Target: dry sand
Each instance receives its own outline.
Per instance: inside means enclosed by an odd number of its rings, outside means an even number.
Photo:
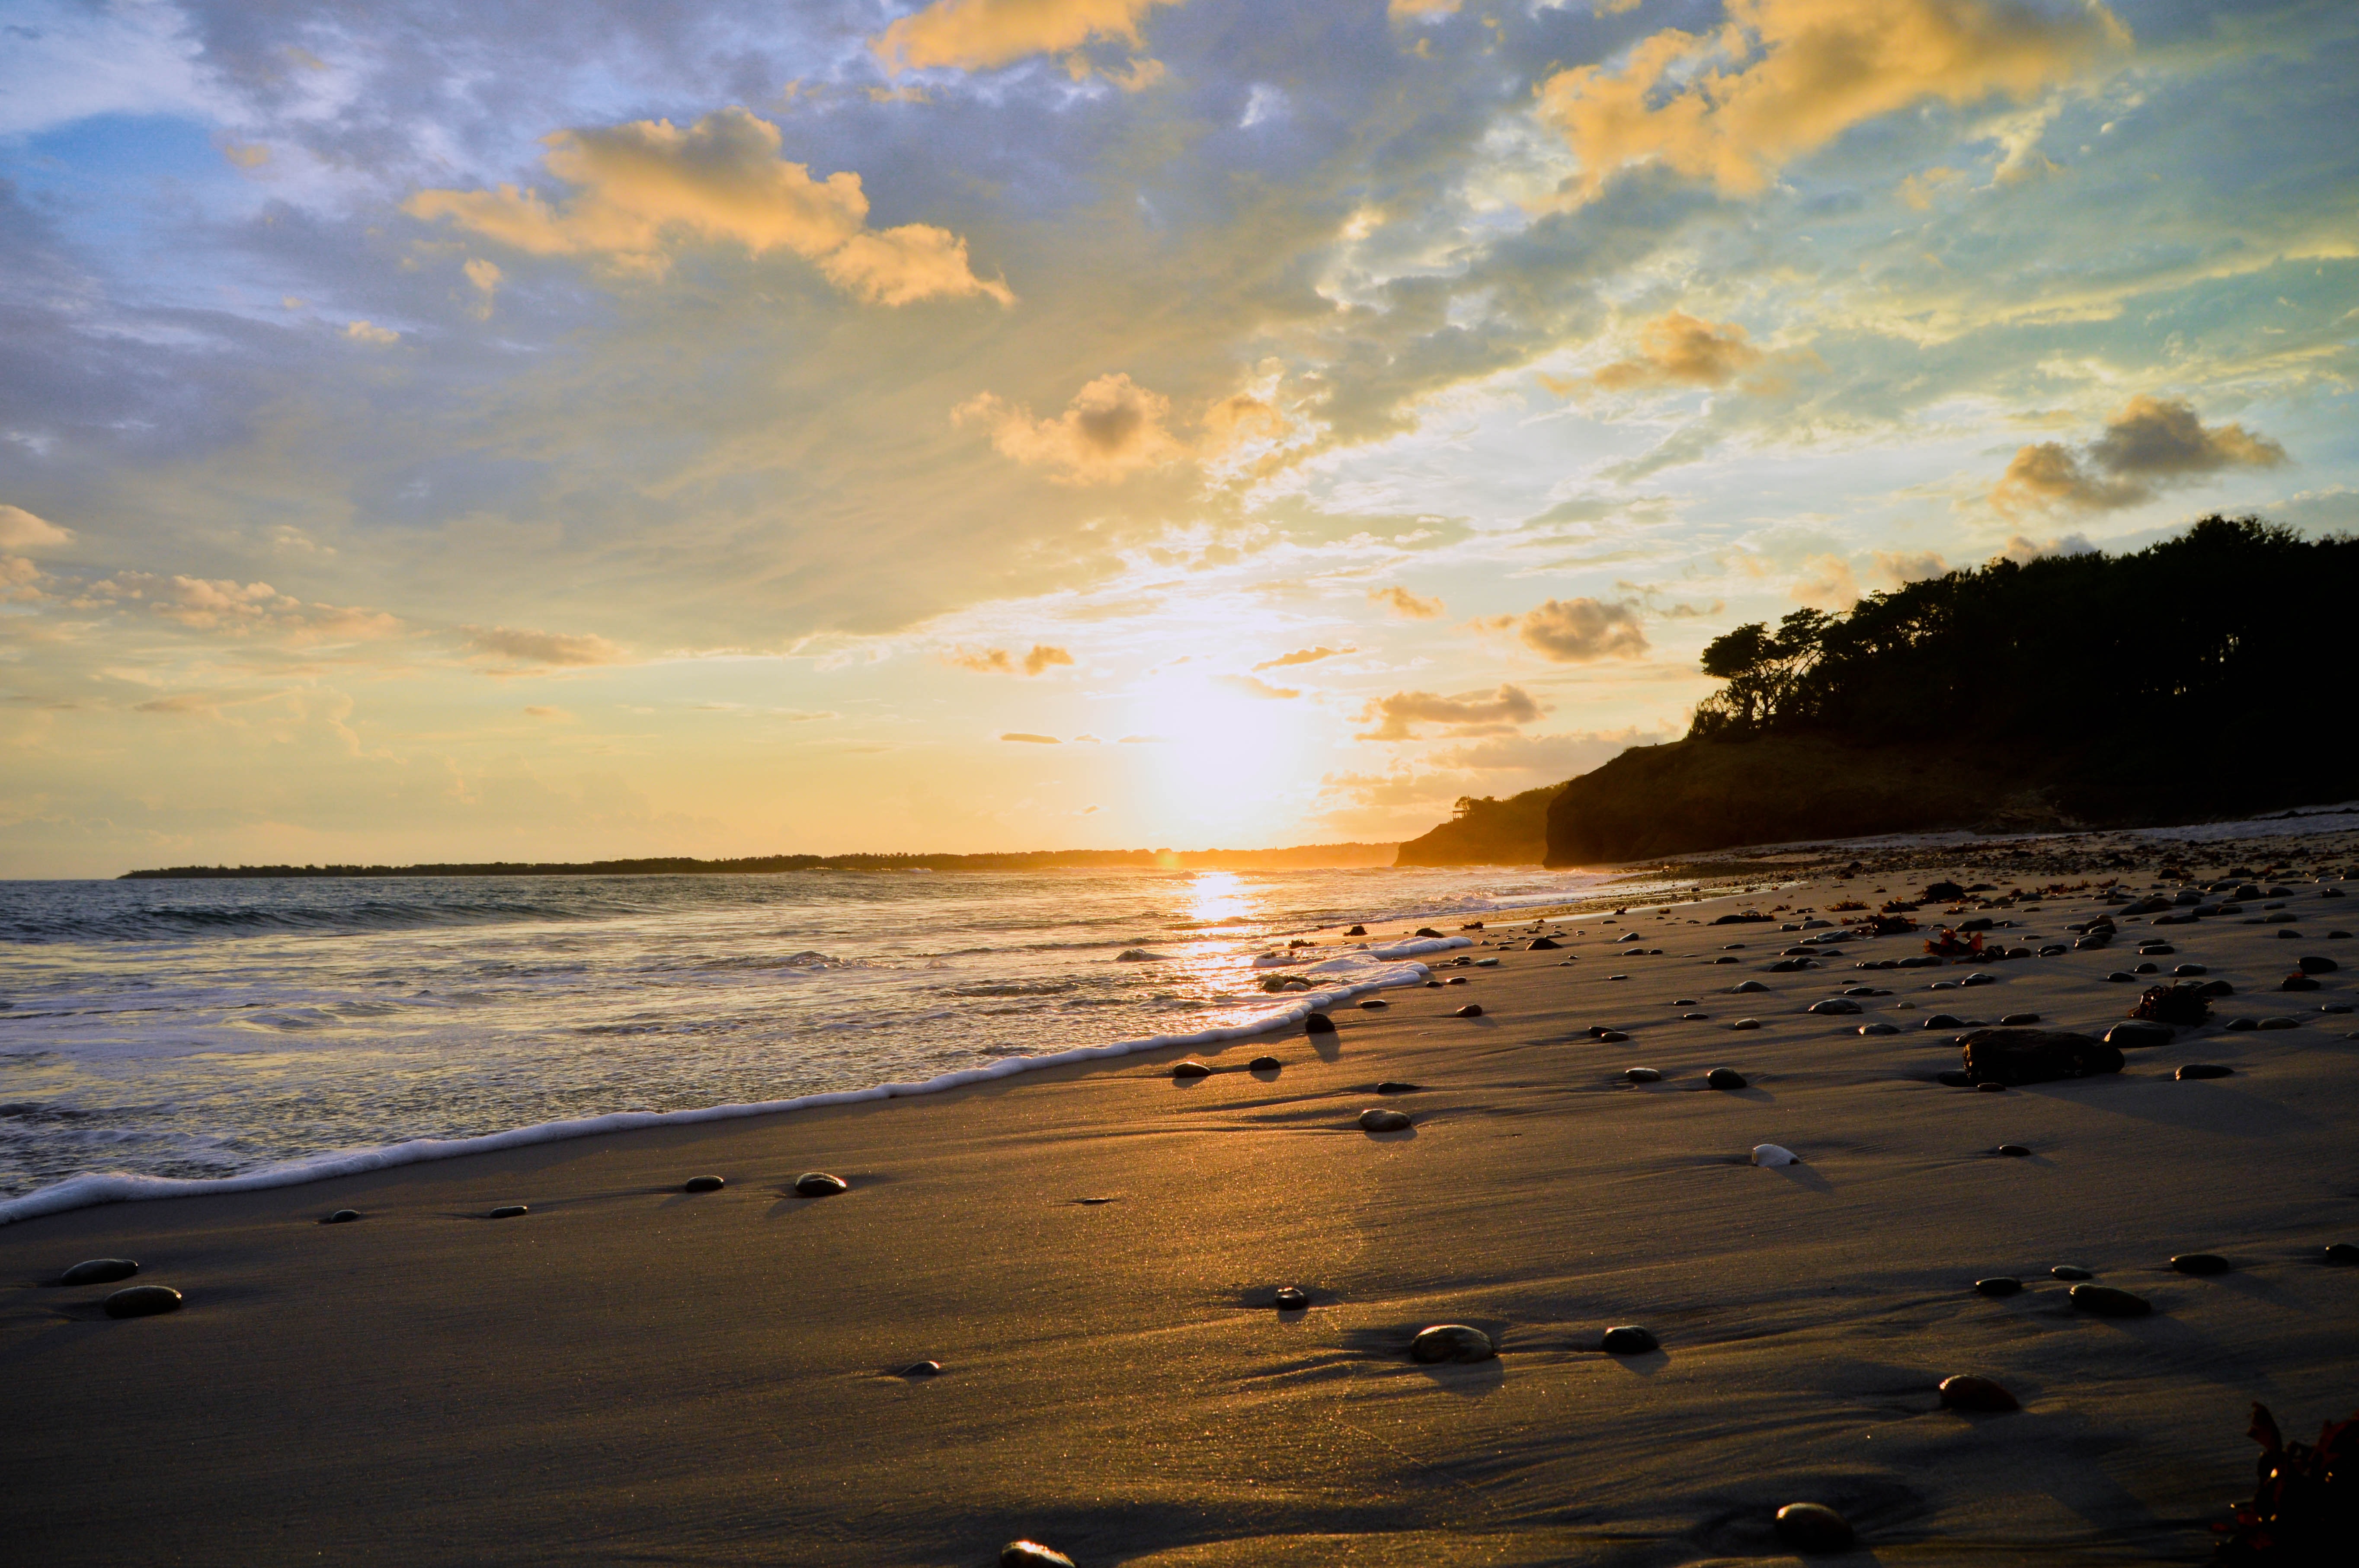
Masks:
[[[2318,1010],[2353,996],[2359,903],[2294,887],[2299,943],[2231,918],[2171,929],[2179,953],[2236,986],[2219,1017],[2291,1015],[2291,1031],[2192,1033],[2105,1078],[1982,1094],[1931,1080],[1958,1059],[1948,1031],[1862,1038],[1860,1022],[2035,1011],[2057,1026],[2098,1030],[2125,1012],[2133,946],[1984,966],[1997,984],[1939,996],[1925,987],[1964,970],[1854,972],[1854,958],[1915,953],[1913,939],[1857,945],[1820,972],[1762,973],[1791,935],[1694,924],[1745,903],[1808,905],[1923,884],[1924,870],[1583,925],[1566,953],[1511,951],[1464,986],[1390,991],[1387,1011],[1340,1010],[1338,1036],[1249,1039],[1202,1055],[1224,1070],[1191,1086],[1168,1077],[1178,1052],[1027,1076],[933,1098],[550,1144],[286,1190],[93,1208],[0,1228],[0,1411],[10,1423],[0,1554],[23,1563],[758,1563],[984,1564],[1013,1536],[1038,1537],[1082,1563],[1675,1563],[1777,1558],[1773,1509],[1801,1498],[1841,1509],[1877,1562],[2200,1561],[2208,1523],[2252,1487],[2247,1405],[2267,1400],[2294,1436],[2359,1404],[2359,1271],[2313,1261],[2359,1227],[2359,1020]],[[118,1323],[100,1314],[106,1291],[38,1285],[77,1260],[109,1254],[187,1293],[178,1314]],[[1503,1354],[1489,1364],[1420,1368],[1403,1354],[1419,1326],[1454,1320],[1489,1330]],[[2063,1262],[2150,1299],[2153,1317],[2114,1322],[2076,1313],[2047,1270]],[[1996,1378],[2023,1400],[2022,1413],[1969,1417],[1939,1409],[1935,1383],[1960,1371]],[[1375,1138],[1354,1125],[1380,1078],[1415,1081],[1413,1131]],[[2101,906],[2085,893],[1996,914],[2052,940]],[[1860,1019],[1810,1017],[1807,1005],[1857,982],[1891,987]],[[2318,993],[2275,991],[2299,953],[2343,960]],[[1652,1327],[1661,1352],[1609,1357],[1599,1336],[1623,1322]],[[2225,1253],[2234,1273],[2189,1279],[2165,1261],[2190,1249]],[[843,1196],[796,1199],[793,1178],[818,1168],[850,1180]],[[1988,1301],[1968,1287],[1994,1273],[2023,1276],[2025,1295]],[[1746,1162],[1764,1141],[1802,1155],[1783,1171]],[[1316,1304],[1283,1318],[1267,1303],[1292,1282]],[[1635,927],[1662,957],[1617,956],[1613,938]],[[2187,1061],[2229,1065],[2231,1078],[2174,1082]],[[1743,1092],[1700,1087],[1718,1064],[1751,1077]],[[888,1375],[922,1357],[946,1369],[922,1383]],[[678,1190],[704,1171],[730,1183],[710,1196]],[[1285,1059],[1274,1078],[1243,1070],[1263,1051]]]

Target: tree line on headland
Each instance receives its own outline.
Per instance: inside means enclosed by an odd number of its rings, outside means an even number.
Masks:
[[[2148,825],[2258,812],[2359,795],[2359,752],[2337,694],[2359,582],[2359,537],[2309,538],[2256,517],[2212,517],[2136,553],[2002,558],[1866,597],[1846,611],[1795,611],[1779,622],[1742,625],[1706,645],[1701,666],[1725,684],[1699,708],[1685,739],[1630,751],[1572,781],[1501,800],[1463,802],[1458,819],[1401,847],[1404,865],[1484,860],[1580,865],[1805,838],[1953,829],[2015,831]]]

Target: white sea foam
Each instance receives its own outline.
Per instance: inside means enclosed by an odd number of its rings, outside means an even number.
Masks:
[[[76,1175],[0,1204],[0,1226],[103,1204],[274,1189],[423,1162],[622,1130],[699,1123],[930,1094],[1045,1068],[1169,1048],[1195,1048],[1246,1038],[1302,1022],[1310,1015],[1376,989],[1420,984],[1431,974],[1423,963],[1397,961],[1410,955],[1472,945],[1465,937],[1416,942],[1332,957],[1306,971],[1331,977],[1329,988],[1295,994],[1286,1005],[1253,1014],[1240,1022],[1187,1033],[1163,1034],[1028,1056],[1016,1056],[915,1082],[891,1083],[764,1102],[723,1105],[666,1112],[629,1111],[541,1123],[474,1137],[413,1140],[380,1147],[333,1152],[221,1178],[188,1179],[101,1171]]]

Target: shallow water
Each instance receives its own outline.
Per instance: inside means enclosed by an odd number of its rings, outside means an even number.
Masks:
[[[96,1171],[183,1178],[227,1177],[333,1151],[491,1133],[631,1109],[683,1110],[931,1078],[1005,1059],[1246,1022],[1268,1009],[1252,958],[1299,933],[1359,921],[1396,933],[1408,921],[1578,898],[1598,882],[1587,873],[1367,869],[1263,873],[1113,871],[987,873],[0,883],[0,1197]]]

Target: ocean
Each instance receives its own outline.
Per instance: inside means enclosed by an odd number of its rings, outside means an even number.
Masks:
[[[1413,925],[1469,918],[1577,900],[1598,891],[1595,874],[1488,869],[1277,871],[797,872],[765,875],[0,882],[0,1222],[89,1202],[283,1183],[600,1129],[728,1114],[805,1100],[922,1092],[1060,1061],[1296,1025],[1310,1007],[1424,978]],[[1309,965],[1313,991],[1268,995],[1261,986],[1290,941],[1360,922],[1374,936]]]

